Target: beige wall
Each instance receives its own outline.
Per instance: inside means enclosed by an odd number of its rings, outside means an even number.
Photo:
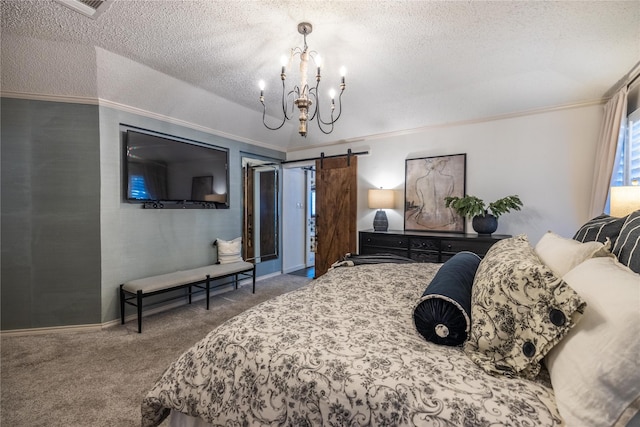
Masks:
[[[588,211],[596,143],[602,116],[602,105],[590,105],[465,124],[428,128],[403,135],[365,138],[362,142],[335,145],[288,153],[288,160],[307,158],[324,153],[328,155],[345,153],[349,147],[355,152],[369,150],[369,155],[359,158],[358,230],[372,228],[374,211],[367,208],[366,189],[381,187],[397,189],[397,209],[387,211],[390,229],[403,229],[404,176],[406,159],[463,153],[467,153],[467,193],[478,196],[487,202],[512,194],[518,194],[524,202],[524,210],[501,216],[497,233],[514,235],[526,233],[533,244],[549,229],[569,238],[588,217]],[[473,232],[469,223],[466,229]]]

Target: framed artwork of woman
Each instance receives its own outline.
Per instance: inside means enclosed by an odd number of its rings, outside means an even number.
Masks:
[[[466,224],[465,218],[445,206],[445,196],[457,196],[461,197],[465,195],[466,154],[457,154],[406,160],[405,169],[405,199],[404,230],[423,231],[454,232],[464,233]]]

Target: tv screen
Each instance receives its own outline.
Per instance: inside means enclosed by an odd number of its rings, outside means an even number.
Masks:
[[[200,204],[210,207],[228,207],[227,200],[228,189],[227,180],[227,172],[228,154],[227,150],[192,141],[156,134],[127,130],[124,143],[125,163],[125,189],[126,199],[131,202],[156,202]]]

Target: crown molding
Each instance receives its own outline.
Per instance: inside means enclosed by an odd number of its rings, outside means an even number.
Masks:
[[[477,124],[528,116],[542,114],[559,111],[598,105],[604,105],[607,99],[595,99],[576,103],[553,106],[498,115],[466,120],[437,124],[383,133],[362,136],[323,143],[305,147],[292,147],[287,149],[287,153],[334,146],[346,144],[363,142],[396,137],[420,133],[430,130]]]
[[[40,94],[20,92],[4,91],[0,92],[0,96],[4,98],[12,98],[30,100],[54,102],[94,105],[98,105],[99,101],[97,98],[81,96],[50,95],[46,94]]]
[[[244,143],[281,152],[286,152],[286,149],[259,141],[231,134],[212,128],[184,120],[156,113],[146,110],[107,100],[99,98],[99,105],[142,116],[178,125],[200,131],[235,141]]]
[[[285,148],[224,132],[188,121],[168,116],[143,109],[112,101],[100,98],[38,94],[18,92],[1,91],[0,97],[41,101],[95,105],[110,108],[129,113],[173,124],[200,131],[235,141],[245,143],[280,152],[287,153]]]
[[[100,98],[38,94],[1,91],[0,96],[10,98],[58,102],[75,103],[102,106],[178,125],[222,137],[228,139],[280,152],[289,153],[353,143],[371,141],[420,133],[434,129],[438,129],[483,123],[527,116],[604,104],[607,99],[603,98],[568,104],[547,107],[473,119],[451,122],[389,132],[362,136],[316,144],[310,146],[294,147],[285,148],[226,133],[215,129],[172,117]]]

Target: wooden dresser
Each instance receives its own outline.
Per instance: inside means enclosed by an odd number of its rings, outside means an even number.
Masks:
[[[359,255],[369,255],[379,253],[389,253],[409,258],[421,262],[444,262],[457,253],[463,251],[473,252],[483,257],[491,246],[499,240],[510,237],[510,235],[486,235],[454,233],[442,233],[411,231],[391,230],[384,232],[369,230],[359,231]]]

